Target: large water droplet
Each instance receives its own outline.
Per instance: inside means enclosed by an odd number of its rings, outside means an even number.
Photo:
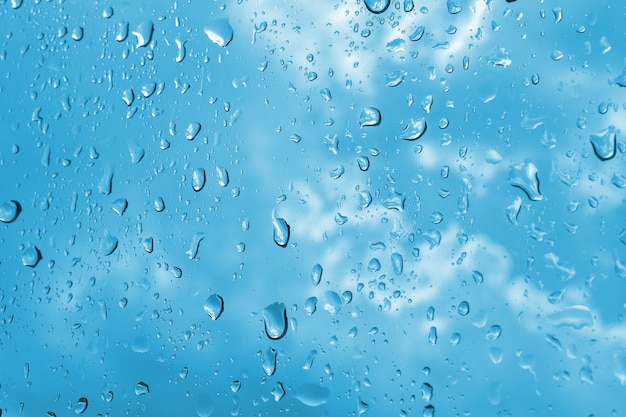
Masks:
[[[22,210],[21,206],[19,202],[14,200],[9,200],[0,206],[0,221],[6,223],[10,223],[16,220]]]
[[[206,314],[214,321],[218,319],[222,314],[224,310],[224,301],[222,297],[218,294],[211,294],[207,299],[204,304],[203,308]]]
[[[290,227],[286,221],[282,218],[276,217],[275,211],[272,212],[273,234],[273,238],[275,243],[279,246],[283,248],[287,246],[289,240],[290,234]]]
[[[614,126],[608,126],[610,127],[594,135],[590,135],[590,141],[592,145],[594,152],[599,159],[603,161],[611,159],[615,156],[616,152],[616,143],[617,134]]]
[[[271,376],[275,373],[276,369],[277,361],[277,351],[272,348],[268,348],[265,352],[261,353],[262,366],[264,372],[267,376]]]
[[[142,381],[138,382],[135,388],[135,393],[137,396],[144,395],[145,395],[151,392],[150,391],[148,384]]]
[[[533,201],[539,201],[543,199],[540,189],[539,179],[538,179],[536,166],[531,162],[527,162],[511,166],[509,176],[509,183],[514,186],[524,191],[529,199]]]
[[[372,12],[370,13],[378,14],[382,13],[386,11],[390,4],[390,0],[364,0],[364,3],[368,11]]]
[[[74,412],[77,414],[81,414],[85,412],[88,407],[88,399],[84,397],[82,397],[78,399],[74,408]]]
[[[431,384],[427,383],[423,383],[420,389],[421,394],[424,401],[427,402],[431,401],[433,394],[433,387]]]
[[[203,188],[206,182],[206,173],[204,169],[202,168],[197,168],[193,170],[192,175],[192,189],[197,192],[201,191]]]
[[[311,280],[313,285],[315,286],[319,285],[320,282],[322,277],[323,271],[323,267],[319,264],[315,264],[312,270],[311,275]]]
[[[225,47],[232,41],[234,33],[232,28],[227,19],[219,19],[209,23],[204,29],[204,32],[211,41],[217,45],[221,47]]]
[[[130,140],[128,144],[129,152],[129,153],[131,157],[131,162],[135,164],[139,163],[143,158],[145,154],[145,151],[143,147],[135,140]]]
[[[411,118],[406,126],[400,135],[402,139],[409,141],[413,141],[418,139],[423,136],[427,129],[427,124],[425,118]]]
[[[429,328],[428,339],[429,344],[434,345],[437,343],[437,330],[435,326],[433,326]]]
[[[111,207],[114,212],[119,216],[123,215],[126,210],[128,206],[128,201],[124,198],[119,198],[117,199],[111,203]]]
[[[332,315],[336,314],[341,310],[342,306],[342,300],[340,296],[335,292],[329,290],[324,293],[323,298],[323,309]]]
[[[266,336],[273,340],[278,340],[285,336],[288,326],[287,312],[284,303],[276,302],[263,309],[262,316],[264,320]]]
[[[361,127],[370,126],[376,126],[380,125],[382,118],[380,111],[374,107],[365,107],[362,111],[360,116],[359,121]]]
[[[191,141],[192,140],[197,136],[201,129],[201,124],[198,122],[192,122],[188,124],[188,125],[185,132],[185,137],[186,139]]]
[[[137,38],[137,42],[136,47],[145,47],[150,43],[152,36],[154,28],[153,22],[150,19],[138,25],[136,29],[131,32]]]
[[[457,311],[461,316],[465,316],[469,313],[470,309],[469,303],[466,301],[462,301],[459,305],[457,309]]]
[[[299,386],[295,392],[294,397],[298,400],[303,404],[312,407],[316,407],[325,404],[330,396],[330,391],[328,388],[324,387],[314,384],[307,383]]]
[[[27,266],[32,268],[36,267],[39,262],[42,258],[41,253],[36,246],[28,246],[24,251],[22,255],[22,262],[24,266]]]
[[[412,41],[418,41],[423,37],[425,30],[424,26],[418,26],[414,32],[409,36],[409,39]]]

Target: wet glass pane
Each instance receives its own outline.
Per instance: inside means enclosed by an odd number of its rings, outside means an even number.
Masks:
[[[625,416],[622,394],[626,383],[626,155],[626,75],[623,24],[626,6],[617,1],[427,0],[353,0],[334,2],[248,0],[211,2],[0,0],[0,407],[1,416],[123,415],[240,416],[300,415],[481,416]]]

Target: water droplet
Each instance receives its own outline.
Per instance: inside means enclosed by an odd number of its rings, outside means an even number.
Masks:
[[[376,272],[380,270],[381,269],[381,265],[378,259],[376,258],[372,258],[369,262],[367,266],[368,271],[372,272]]]
[[[226,168],[224,167],[218,167],[220,166],[216,167],[216,173],[218,181],[219,186],[224,187],[226,187],[229,183],[229,174]]]
[[[267,376],[271,376],[275,373],[277,364],[277,352],[274,348],[269,348],[263,353],[261,358],[262,362],[262,367],[264,372]]]
[[[360,156],[357,158],[357,162],[360,170],[364,172],[368,170],[370,166],[370,161],[368,157],[364,156]]]
[[[390,72],[385,74],[386,84],[384,84],[388,87],[395,87],[402,83],[404,81],[405,77],[407,74],[407,72],[403,70],[395,70],[397,71]]]
[[[480,285],[483,283],[484,279],[483,274],[480,272],[475,270],[475,271],[472,272],[472,276],[473,280],[476,285]]]
[[[411,118],[406,126],[400,135],[402,139],[409,141],[413,141],[418,139],[422,137],[425,133],[427,129],[427,124],[425,118]]]
[[[406,195],[404,193],[398,192],[391,188],[388,195],[382,202],[384,207],[402,212],[404,209],[406,199]]]
[[[600,160],[604,161],[612,159],[616,154],[616,150],[617,134],[613,125],[608,128],[594,135],[590,135],[590,140],[595,154]]]
[[[165,203],[162,197],[161,198],[160,196],[156,198],[154,202],[154,208],[156,212],[162,212],[165,208]]]
[[[36,246],[28,246],[24,251],[22,255],[22,265],[33,268],[36,267],[39,262],[42,258],[41,253]]]
[[[107,166],[104,171],[102,176],[98,184],[98,191],[102,194],[109,195],[112,191],[113,167],[111,166]]]
[[[311,281],[314,286],[318,286],[320,282],[322,277],[323,271],[323,267],[319,264],[315,264],[313,267],[311,274]]]
[[[202,168],[197,168],[193,170],[192,175],[192,188],[195,192],[199,192],[203,189],[206,182],[206,174],[204,169]]]
[[[145,151],[143,147],[135,140],[129,140],[128,145],[129,153],[131,158],[131,162],[135,164],[139,163],[145,155]]]
[[[264,308],[262,314],[265,326],[265,332],[268,338],[275,340],[281,339],[286,334],[288,327],[287,313],[284,303],[276,302]]]
[[[336,292],[328,290],[324,293],[322,302],[323,304],[323,309],[329,313],[330,315],[334,315],[338,313],[341,309],[343,304],[340,296]]]
[[[498,50],[496,51],[488,57],[487,56],[487,61],[493,65],[497,67],[497,66],[505,68],[511,65],[512,61],[508,52],[503,48],[498,48]]]
[[[188,124],[188,125],[185,132],[185,138],[190,141],[195,139],[196,135],[197,136],[201,129],[201,124],[198,122],[192,122]]]
[[[241,388],[241,384],[242,385],[240,380],[233,380],[231,384],[231,390],[233,393],[237,393]]]
[[[543,197],[540,192],[540,184],[538,179],[536,166],[531,162],[527,162],[511,166],[509,176],[509,183],[513,186],[519,188],[525,192],[528,198],[532,201],[539,201],[543,199]]]
[[[78,399],[74,408],[74,412],[77,414],[81,414],[85,412],[88,407],[88,399],[84,397],[82,397]]]
[[[614,376],[618,378],[618,379],[622,385],[626,385],[626,350],[622,350],[618,351],[613,354],[613,368]]]
[[[429,344],[434,345],[436,344],[437,340],[437,330],[435,326],[431,326],[429,330],[428,336],[428,340]]]
[[[435,407],[432,405],[426,405],[423,410],[423,414],[422,417],[434,417],[435,415]]]
[[[9,200],[0,206],[0,220],[4,223],[11,223],[17,219],[22,210],[22,208],[19,202],[15,200]]]
[[[286,221],[282,218],[276,217],[275,211],[273,209],[272,213],[273,235],[274,242],[279,246],[283,248],[287,246],[289,240],[290,234],[290,227]]]
[[[214,321],[218,319],[222,314],[224,310],[224,301],[222,297],[218,294],[211,294],[206,300],[204,304],[203,308],[206,314]]]
[[[369,207],[372,202],[373,199],[371,193],[368,191],[361,191],[359,194],[359,208],[362,209]]]
[[[418,41],[423,37],[425,30],[424,26],[418,26],[414,32],[409,36],[409,39],[412,41]]]
[[[461,340],[461,336],[459,333],[455,332],[450,336],[450,344],[453,346],[455,346],[459,344]]]
[[[174,60],[178,63],[182,62],[185,58],[186,54],[186,41],[182,41],[181,39],[177,38],[176,37],[175,42],[177,48],[177,52]]]
[[[393,268],[393,269],[396,275],[401,275],[403,271],[403,258],[401,254],[397,252],[395,252],[391,254],[391,260]]]
[[[128,201],[124,198],[119,198],[117,199],[111,203],[111,207],[114,212],[119,216],[123,215],[126,210],[128,206]]]
[[[343,215],[340,213],[336,213],[334,217],[334,221],[339,225],[343,225],[344,224],[348,221],[348,217]]]
[[[138,382],[135,388],[135,394],[138,396],[145,395],[151,392],[150,391],[148,384],[142,381],[141,381],[139,382]]]
[[[144,239],[142,244],[144,249],[147,253],[152,253],[153,251],[154,245],[153,238],[151,237],[147,237],[149,238]]]
[[[517,225],[518,223],[518,217],[521,207],[522,203],[522,199],[520,197],[516,197],[512,203],[506,208],[506,214],[508,219],[512,224]]]
[[[323,99],[327,102],[332,100],[332,96],[330,91],[328,88],[324,88],[320,90],[320,93]]]
[[[558,61],[562,59],[564,57],[564,53],[561,51],[556,49],[552,51],[551,57],[554,61]]]
[[[423,383],[420,389],[421,396],[423,401],[427,402],[431,401],[433,394],[433,388],[431,384],[427,383]]]
[[[361,127],[370,126],[379,126],[381,122],[382,118],[380,111],[374,107],[365,107],[362,111],[360,116],[359,121]]]
[[[128,22],[124,21],[122,21],[117,24],[117,28],[115,38],[116,41],[121,42],[125,41],[127,39],[129,32],[129,26]]]
[[[325,404],[330,396],[331,393],[329,389],[315,384],[306,383],[301,385],[295,390],[294,397],[306,406],[315,407]]]
[[[457,311],[461,316],[465,316],[469,313],[470,309],[469,303],[466,301],[462,301],[458,306]]]
[[[114,236],[107,230],[105,230],[104,234],[104,238],[102,244],[102,253],[106,256],[110,255],[117,249],[118,245],[118,239]]]
[[[233,34],[233,29],[227,19],[219,19],[209,23],[204,29],[204,32],[211,41],[217,45],[221,47],[225,47],[232,41],[234,33]]]
[[[279,401],[285,396],[286,393],[283,386],[282,382],[278,381],[277,381],[271,393],[277,403]]]
[[[202,232],[196,232],[193,236],[188,250],[186,251],[186,255],[187,255],[189,259],[196,259],[199,251],[199,246],[201,242],[205,237],[205,234]]]
[[[11,0],[11,7],[14,9],[18,9],[22,6],[23,2],[23,0]]]
[[[488,330],[486,336],[485,335],[486,340],[497,340],[500,336],[502,332],[502,329],[500,325],[492,325]]]
[[[389,6],[391,1],[392,0],[363,0],[364,3],[368,11],[375,14],[380,14],[385,12]]]
[[[150,43],[154,29],[154,24],[150,19],[138,25],[136,29],[131,32],[137,39],[136,48],[147,46]]]
[[[400,38],[396,38],[386,44],[386,50],[391,53],[395,53],[404,52],[405,50],[405,40]]]
[[[580,329],[586,326],[592,327],[594,322],[593,315],[589,308],[583,305],[573,305],[553,313],[548,316],[548,322],[556,327],[571,327],[575,329]]]
[[[304,309],[308,315],[310,315],[314,314],[317,308],[317,306],[318,298],[313,296],[306,299],[304,305]]]
[[[450,14],[457,14],[461,12],[462,10],[462,8],[456,1],[452,0],[447,0],[447,9]]]
[[[495,381],[490,383],[487,390],[487,398],[489,403],[494,406],[499,404],[501,400],[501,393],[502,383],[498,381]]]

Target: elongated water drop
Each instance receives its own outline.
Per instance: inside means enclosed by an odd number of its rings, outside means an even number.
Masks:
[[[315,264],[312,270],[311,275],[311,280],[313,285],[315,286],[319,285],[320,282],[322,277],[323,271],[323,267],[319,264]]]
[[[264,320],[265,332],[268,338],[274,340],[278,340],[285,336],[288,326],[287,313],[284,303],[276,302],[263,309],[262,316]]]
[[[195,192],[199,192],[200,191],[204,188],[206,181],[206,173],[204,169],[202,168],[197,168],[193,170],[192,175],[192,188]]]
[[[286,221],[282,218],[276,217],[275,211],[272,212],[273,234],[273,238],[275,243],[279,246],[283,248],[287,246],[289,240],[290,234],[290,227]]]
[[[391,260],[393,268],[394,271],[396,275],[401,275],[403,271],[403,258],[401,254],[397,252],[393,252],[391,256]]]
[[[268,376],[273,376],[276,370],[277,360],[277,352],[274,348],[269,348],[264,352],[263,352],[261,357],[262,361],[262,365],[264,373]]]
[[[131,32],[137,38],[137,42],[136,47],[145,47],[150,43],[154,29],[154,24],[150,19],[138,25],[136,29]]]
[[[218,184],[222,187],[226,187],[229,183],[229,174],[226,168],[224,167],[216,167],[216,173],[218,180]]]
[[[205,235],[203,232],[196,232],[193,236],[188,250],[186,251],[186,255],[187,255],[189,259],[196,259],[199,251],[199,246],[202,240],[204,239]]]
[[[192,122],[190,123],[189,123],[186,129],[185,134],[186,139],[191,141],[192,140],[197,136],[201,129],[201,124],[198,122]]]

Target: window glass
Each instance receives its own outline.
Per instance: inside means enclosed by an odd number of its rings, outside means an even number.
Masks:
[[[185,416],[355,415],[438,416],[625,416],[622,395],[626,381],[626,255],[625,70],[623,20],[626,9],[620,2],[489,0],[350,0],[338,2],[248,0],[213,2],[0,0],[0,415]]]

